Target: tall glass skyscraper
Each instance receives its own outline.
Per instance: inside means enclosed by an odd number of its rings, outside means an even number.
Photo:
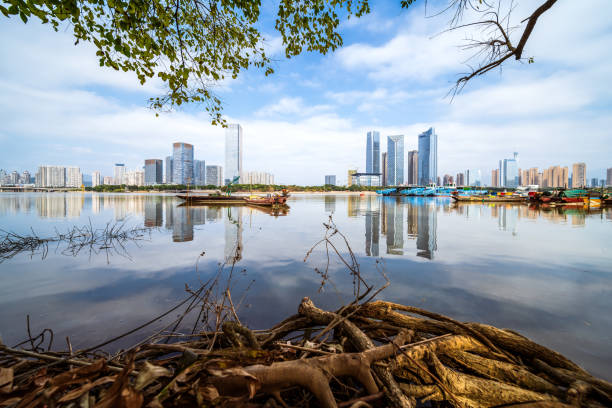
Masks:
[[[414,150],[408,152],[407,184],[412,185],[417,185],[419,181],[418,178],[418,151]]]
[[[380,135],[378,131],[368,131],[367,134],[366,159],[366,173],[380,173]]]
[[[164,182],[167,184],[172,184],[173,182],[172,177],[173,179],[173,157],[171,156],[167,156],[165,160],[165,177]]]
[[[194,169],[193,165],[194,157],[193,145],[190,144],[177,142],[173,144],[173,183],[178,184],[194,184]]]
[[[396,186],[404,183],[404,135],[396,135],[392,136],[388,136],[387,141],[387,184],[391,186]]]
[[[437,135],[433,127],[432,127],[418,136],[418,176],[420,185],[426,185],[430,183],[436,183],[438,175],[437,172]]]
[[[163,179],[163,161],[159,159],[146,159],[145,162],[145,185],[152,185],[161,184]]]
[[[503,159],[503,173],[501,177],[503,181],[502,187],[515,188],[519,186],[518,160],[517,159],[518,153],[514,152],[514,159]]]
[[[235,176],[240,176],[243,170],[242,165],[242,159],[243,145],[242,141],[243,135],[241,124],[229,124],[226,130],[225,138],[225,183],[231,182]]]

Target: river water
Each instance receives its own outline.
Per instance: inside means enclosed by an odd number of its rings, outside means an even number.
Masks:
[[[10,346],[26,338],[26,315],[30,316],[32,335],[50,327],[55,333],[55,348],[64,348],[65,337],[69,335],[74,348],[90,345],[124,332],[171,308],[186,296],[185,285],[194,288],[217,272],[225,261],[236,261],[230,291],[243,321],[253,328],[266,328],[296,312],[302,297],[309,296],[321,307],[334,308],[352,299],[353,287],[351,276],[336,255],[330,254],[329,278],[321,290],[322,275],[327,263],[326,247],[319,245],[304,262],[307,251],[326,234],[324,225],[331,215],[339,230],[346,236],[366,281],[377,287],[385,283],[384,273],[391,285],[377,297],[421,307],[462,320],[483,322],[517,331],[564,354],[597,375],[612,380],[612,209],[586,211],[575,209],[537,209],[522,205],[492,204],[453,204],[448,198],[384,198],[371,195],[295,195],[290,198],[288,212],[275,214],[248,207],[185,207],[171,195],[71,193],[1,193],[0,198],[0,229],[27,236],[53,237],[74,227],[91,226],[95,229],[121,222],[125,228],[145,228],[138,240],[100,247],[75,248],[64,242],[51,244],[45,249],[6,255],[0,264],[0,336]],[[166,324],[162,320],[109,347],[125,347]],[[337,235],[333,241],[344,257],[349,253]],[[176,318],[178,311],[167,318]]]

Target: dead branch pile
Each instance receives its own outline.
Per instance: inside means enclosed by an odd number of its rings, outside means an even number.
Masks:
[[[303,298],[297,313],[269,329],[253,331],[236,321],[225,321],[219,331],[198,333],[188,341],[165,344],[155,340],[109,358],[97,358],[80,353],[31,351],[0,346],[0,407],[169,407],[200,406],[299,407],[314,406],[327,407],[412,406],[453,407],[599,407],[612,406],[612,384],[594,377],[563,356],[512,331],[477,323],[462,322],[418,308],[384,301],[373,301],[346,307],[337,312],[322,311],[308,298]]]

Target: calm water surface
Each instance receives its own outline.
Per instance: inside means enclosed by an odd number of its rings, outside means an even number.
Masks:
[[[331,216],[348,239],[369,282],[379,284],[385,283],[376,269],[378,260],[392,284],[378,297],[422,307],[463,320],[479,321],[519,331],[537,341],[563,353],[596,374],[612,380],[612,209],[587,212],[579,210],[540,210],[522,206],[482,204],[453,205],[448,199],[416,198],[388,198],[352,195],[296,195],[291,197],[289,214],[275,216],[249,207],[181,207],[179,199],[164,195],[67,193],[1,193],[0,198],[0,229],[45,237],[78,225],[101,227],[110,222],[123,221],[127,226],[151,228],[142,241],[128,243],[119,254],[113,251],[66,253],[64,245],[50,245],[48,253],[21,253],[0,263],[0,335],[9,346],[25,339],[25,317],[29,313],[33,333],[48,327],[54,329],[56,342],[69,336],[75,348],[89,345],[131,329],[185,299],[185,284],[195,287],[218,270],[220,264],[237,253],[236,271],[233,275],[232,297],[245,299],[240,310],[241,318],[253,328],[265,328],[296,312],[301,298],[308,295],[321,307],[335,307],[351,299],[352,281],[338,260],[331,260],[331,280],[319,294],[321,278],[314,270],[325,266],[325,252],[318,250],[304,263],[305,254],[324,233],[323,223]],[[115,347],[124,346],[165,325],[162,320]]]

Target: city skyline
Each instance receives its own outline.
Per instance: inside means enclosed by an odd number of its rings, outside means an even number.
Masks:
[[[377,13],[344,24],[345,46],[326,56],[307,54],[287,60],[280,58],[274,74],[266,77],[256,71],[243,73],[237,80],[226,80],[214,89],[223,101],[227,123],[241,123],[245,131],[244,168],[260,169],[277,175],[277,181],[287,184],[315,184],[328,173],[341,175],[339,182],[346,182],[346,168],[365,170],[363,135],[374,128],[382,135],[404,134],[407,139],[405,150],[417,150],[416,142],[407,140],[433,125],[446,142],[439,146],[438,175],[479,167],[486,183],[498,160],[515,151],[521,152],[521,168],[542,167],[558,163],[566,167],[578,161],[587,163],[587,179],[604,178],[612,154],[609,142],[611,94],[605,85],[612,62],[604,42],[595,41],[610,32],[609,15],[592,15],[589,9],[572,2],[558,3],[546,18],[545,29],[535,31],[525,52],[534,57],[535,64],[509,64],[501,75],[493,73],[471,83],[451,101],[445,97],[458,72],[464,71],[457,35],[434,36],[440,31],[439,19],[424,19],[422,4],[404,12],[396,5],[378,9]],[[41,164],[76,165],[84,175],[97,170],[110,175],[114,161],[126,164],[126,168],[140,168],[144,158],[166,158],[168,145],[177,140],[206,148],[207,157],[222,157],[224,128],[212,125],[202,107],[188,106],[173,113],[161,113],[158,119],[146,106],[146,99],[159,93],[159,81],[140,86],[133,75],[98,67],[93,48],[82,44],[75,47],[69,32],[48,36],[48,29],[33,21],[27,24],[7,19],[0,30],[4,37],[16,40],[0,44],[1,97],[0,168],[32,173]],[[282,57],[284,51],[274,36],[269,39],[271,57]],[[568,20],[577,21],[570,31],[565,24]],[[365,61],[360,56],[373,55]]]

